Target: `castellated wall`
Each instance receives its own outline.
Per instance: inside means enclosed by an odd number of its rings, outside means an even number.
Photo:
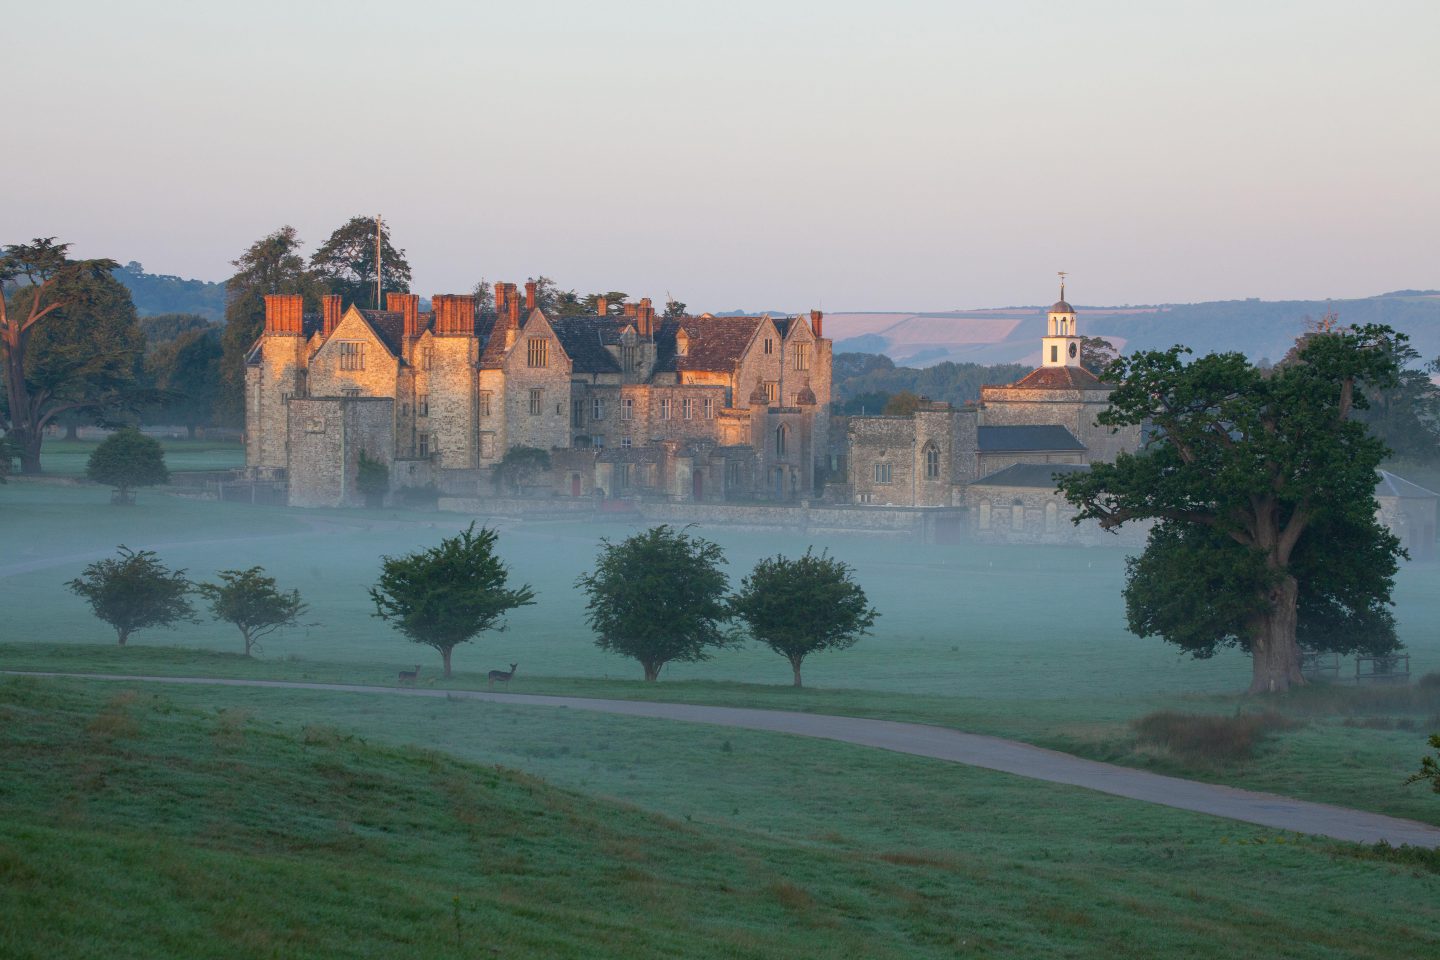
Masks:
[[[311,507],[364,506],[364,499],[357,487],[359,455],[363,449],[369,456],[390,465],[394,449],[394,401],[389,398],[298,398],[290,400],[287,430],[290,448],[290,470],[288,480],[289,506]]]

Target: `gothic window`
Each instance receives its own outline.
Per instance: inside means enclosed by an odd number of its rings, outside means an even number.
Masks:
[[[620,409],[622,421],[633,421],[634,399],[626,397],[621,399],[621,405]]]
[[[364,341],[343,341],[339,343],[340,359],[340,369],[345,370],[364,370],[365,346]]]
[[[924,453],[925,474],[926,480],[938,480],[940,476],[940,453],[937,446],[932,442],[925,446]]]
[[[548,366],[548,340],[543,337],[529,337],[527,341],[527,366],[534,368],[542,368]]]
[[[528,407],[530,415],[537,416],[541,414],[543,406],[543,390],[538,388],[529,390],[529,405]]]
[[[892,464],[885,462],[875,463],[873,468],[874,476],[874,482],[877,484],[892,484]]]
[[[671,412],[671,402],[670,398],[661,398],[659,401],[659,419],[664,420],[669,420]]]
[[[788,428],[786,425],[782,424],[775,430],[775,452],[778,457],[782,457],[787,454]]]
[[[492,391],[481,391],[479,394],[479,415],[483,417],[487,417],[491,415]]]
[[[794,343],[791,348],[793,352],[793,369],[799,371],[805,371],[809,369],[810,363],[809,355],[810,343]]]

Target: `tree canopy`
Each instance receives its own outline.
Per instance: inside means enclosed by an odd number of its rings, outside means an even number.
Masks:
[[[721,626],[731,617],[725,598],[729,583],[723,570],[724,556],[720,546],[666,525],[659,525],[615,543],[603,539],[594,571],[581,576],[576,582],[587,594],[587,622],[597,635],[596,646],[640,661],[647,681],[655,681],[666,663],[708,660],[713,650],[736,642]]]
[[[145,359],[146,373],[157,392],[160,409],[149,415],[149,420],[183,424],[192,438],[198,426],[213,424],[220,397],[223,348],[218,330],[208,327],[187,330],[160,346]]]
[[[488,630],[504,630],[504,616],[512,609],[533,604],[535,595],[528,584],[515,589],[508,588],[509,570],[496,553],[497,532],[471,524],[466,530],[442,540],[438,546],[399,557],[382,557],[382,575],[369,593],[376,608],[375,616],[392,623],[408,640],[435,648],[442,655],[445,677],[450,677],[453,648]]]
[[[70,260],[67,244],[57,243],[53,237],[6,247],[0,258],[0,373],[5,383],[4,421],[8,436],[18,449],[22,473],[38,473],[44,427],[62,416],[83,414],[99,422],[107,422],[110,414],[141,399],[133,391],[142,347],[128,291],[113,278],[114,260]]]
[[[169,483],[169,472],[165,464],[163,447],[158,441],[134,428],[125,428],[111,434],[92,451],[87,463],[86,477],[93,482],[116,488],[112,503],[127,505],[133,503],[132,488]]]
[[[1076,520],[1095,519],[1106,529],[1137,521],[1154,521],[1145,553],[1130,564],[1125,595],[1131,628],[1142,635],[1158,635],[1201,657],[1225,644],[1243,645],[1253,657],[1252,692],[1281,691],[1305,682],[1300,671],[1299,638],[1323,649],[1391,649],[1395,642],[1387,608],[1399,544],[1375,519],[1374,485],[1385,448],[1352,414],[1369,406],[1367,390],[1392,386],[1396,375],[1394,346],[1405,338],[1382,326],[1331,329],[1304,339],[1292,357],[1266,372],[1236,353],[1212,354],[1187,362],[1185,348],[1141,352],[1117,360],[1109,369],[1120,382],[1099,422],[1113,427],[1150,423],[1153,436],[1144,450],[1060,479],[1062,493],[1079,508]]]
[[[752,636],[791,662],[794,687],[802,686],[801,670],[804,659],[812,653],[849,648],[870,631],[879,613],[869,605],[863,589],[854,581],[852,567],[841,561],[809,550],[801,557],[792,560],[780,555],[759,561],[730,602],[732,613],[745,624]]]
[[[345,303],[384,308],[384,293],[410,291],[411,270],[403,251],[392,246],[388,224],[381,223],[381,296],[376,303],[376,221],[374,217],[360,215],[353,217],[333,232],[311,257],[310,264],[317,277],[330,293],[341,295]]]
[[[70,590],[88,601],[95,615],[116,630],[119,646],[125,646],[130,635],[139,630],[155,627],[171,628],[178,622],[194,620],[188,597],[192,584],[185,578],[185,570],[169,570],[152,551],[133,552],[122,544],[118,549],[119,556],[95,562],[86,567],[81,576],[66,583]]]
[[[273,577],[266,576],[263,567],[256,566],[243,570],[222,570],[217,573],[218,583],[200,583],[195,589],[208,603],[215,619],[231,623],[241,632],[244,643],[244,655],[248,657],[260,648],[260,640],[284,627],[295,626],[307,607],[301,600],[298,590],[281,591]]]

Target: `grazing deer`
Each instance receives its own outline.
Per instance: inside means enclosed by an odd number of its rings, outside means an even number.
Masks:
[[[403,684],[406,683],[413,685],[417,680],[420,672],[420,665],[416,665],[414,671],[399,671],[398,676],[399,682]]]
[[[507,684],[513,677],[518,664],[511,663],[509,672],[493,670],[488,673],[488,681],[491,688],[497,680]]]

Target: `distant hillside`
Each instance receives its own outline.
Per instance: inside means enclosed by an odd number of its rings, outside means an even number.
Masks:
[[[1415,348],[1428,360],[1440,356],[1440,291],[1404,291],[1351,300],[1278,301],[1245,300],[1130,307],[1077,306],[1081,333],[1109,338],[1121,350],[1161,349],[1180,343],[1200,353],[1238,349],[1253,358],[1281,358],[1304,328],[1305,320],[1336,312],[1343,323],[1385,323],[1409,335]],[[945,361],[982,363],[1039,363],[1039,338],[1044,334],[1045,306],[938,313],[839,313],[826,316],[827,332],[836,339],[835,352],[881,353],[907,366],[927,366]]]
[[[140,263],[132,261],[115,271],[114,275],[130,290],[139,315],[144,316],[167,314],[195,314],[216,322],[223,321],[225,308],[225,289],[223,283],[180,278],[176,276],[146,273]]]

